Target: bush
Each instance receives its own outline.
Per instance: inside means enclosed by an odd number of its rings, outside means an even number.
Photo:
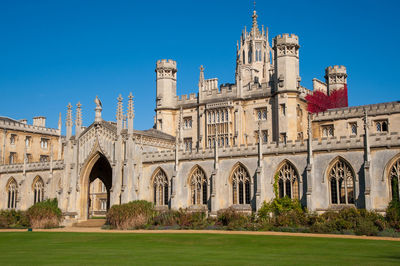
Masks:
[[[246,229],[252,226],[251,223],[252,220],[250,216],[244,213],[239,212],[234,209],[234,208],[230,207],[230,208],[219,210],[217,213],[217,224],[219,225],[226,226],[228,230],[231,230]]]
[[[180,209],[178,212],[178,224],[181,228],[182,229],[202,229],[204,228],[208,225],[207,220],[206,213],[204,212],[194,212],[188,211],[184,209]]]
[[[157,212],[155,216],[153,217],[152,224],[156,226],[173,226],[178,224],[178,212],[174,210],[167,210],[165,211],[161,211]]]
[[[0,213],[0,228],[26,228],[30,226],[29,220],[26,214],[27,213],[23,211],[9,210],[1,210]]]
[[[386,210],[386,219],[390,226],[398,230],[400,230],[400,203],[397,199],[393,199],[389,204]]]
[[[378,231],[385,229],[387,225],[384,219],[384,217],[372,211],[368,211],[364,209],[349,208],[345,208],[337,212],[333,211],[328,211],[321,215],[309,219],[310,228],[312,232],[323,233],[346,233],[353,232],[359,235],[377,235]]]
[[[62,212],[58,207],[57,199],[48,199],[48,200],[37,203],[32,206],[28,209],[27,214],[30,224],[32,228],[51,228],[58,227],[60,224],[62,216]]]
[[[108,210],[106,218],[106,223],[110,225],[113,228],[126,230],[127,229],[135,229],[142,228],[150,221],[154,214],[154,209],[152,203],[142,200],[137,200],[125,204],[119,205],[114,205]]]
[[[307,213],[303,210],[299,201],[291,199],[288,197],[281,198],[276,198],[268,203],[264,202],[258,212],[258,219],[264,223],[268,222],[274,226],[281,227],[295,227],[304,226],[308,224]]]

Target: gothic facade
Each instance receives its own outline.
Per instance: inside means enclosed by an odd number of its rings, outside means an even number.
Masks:
[[[86,128],[82,126],[81,107],[78,102],[74,122],[72,118],[72,105],[68,105],[66,120],[66,136],[57,138],[53,145],[60,155],[45,162],[16,161],[12,162],[3,160],[0,166],[0,208],[26,209],[40,198],[57,198],[67,221],[85,220],[96,211],[91,204],[93,194],[89,193],[92,182],[101,182],[101,208],[106,209],[113,205],[140,199],[153,202],[158,209],[181,208],[206,211],[213,214],[220,209],[232,206],[242,211],[256,211],[264,201],[286,196],[298,199],[310,210],[320,212],[349,205],[383,212],[392,197],[398,197],[400,172],[400,102],[394,102],[334,109],[314,114],[308,114],[305,96],[319,90],[327,94],[342,88],[347,82],[347,71],[343,65],[325,68],[325,82],[313,79],[313,91],[302,86],[299,68],[299,37],[293,34],[277,35],[269,44],[268,29],[258,26],[257,15],[254,10],[251,31],[244,30],[237,44],[235,83],[219,85],[217,78],[205,79],[204,67],[200,68],[197,94],[177,96],[177,63],[172,60],[161,60],[156,63],[156,109],[154,129],[146,130],[134,130],[134,105],[132,93],[128,97],[127,108],[123,108],[123,98],[118,96],[116,121],[103,121],[101,101],[96,97],[95,120]],[[2,154],[8,154],[10,136],[7,130],[12,123],[20,125],[18,121],[1,123],[4,132]],[[274,195],[274,183],[278,185],[278,195]],[[27,150],[21,150],[21,156],[25,158]],[[40,130],[51,130],[42,126]],[[19,133],[27,135],[26,130]]]

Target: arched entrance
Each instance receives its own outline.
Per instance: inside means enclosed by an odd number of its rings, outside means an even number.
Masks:
[[[112,168],[109,162],[105,156],[98,152],[89,160],[80,177],[81,189],[80,198],[81,196],[80,205],[80,209],[81,219],[87,219],[93,216],[99,216],[104,215],[106,211],[110,208],[110,192],[112,185]]]

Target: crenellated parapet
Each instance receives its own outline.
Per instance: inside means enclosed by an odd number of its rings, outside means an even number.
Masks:
[[[328,89],[329,94],[336,90],[344,88],[344,85],[347,84],[347,70],[345,66],[340,65],[336,65],[334,66],[330,66],[325,69],[325,78]]]
[[[52,169],[53,170],[57,170],[64,169],[64,160],[56,160],[58,161],[48,162],[37,162],[27,163],[25,166],[25,170],[26,172],[30,172],[48,170]],[[24,166],[23,162],[19,164],[0,165],[0,173],[3,174],[8,173],[12,173],[23,172]]]
[[[313,117],[313,121],[335,120],[339,120],[348,118],[359,117],[363,117],[365,110],[369,116],[383,115],[396,113],[400,113],[400,101],[395,101],[397,102],[392,102],[375,104],[360,106],[349,107],[333,109],[330,109],[326,111],[314,114]]]
[[[280,35],[277,35],[273,40],[273,46],[276,51],[276,53],[277,57],[284,56],[292,56],[299,57],[299,48],[300,48],[298,35],[293,34],[284,34]]]
[[[17,121],[10,119],[0,119],[0,128],[1,128],[20,131],[29,131],[29,132],[42,134],[58,136],[62,134],[61,133],[60,130],[56,129],[39,126],[33,125],[31,125]]]
[[[192,93],[188,95],[187,94],[183,95],[178,95],[177,98],[177,106],[180,106],[190,104],[196,104],[198,102],[198,98],[196,93]]]

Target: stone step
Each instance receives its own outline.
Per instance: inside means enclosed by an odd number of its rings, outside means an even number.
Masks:
[[[106,220],[107,219],[88,219],[90,220],[80,222],[73,225],[75,227],[101,227],[105,224]]]

